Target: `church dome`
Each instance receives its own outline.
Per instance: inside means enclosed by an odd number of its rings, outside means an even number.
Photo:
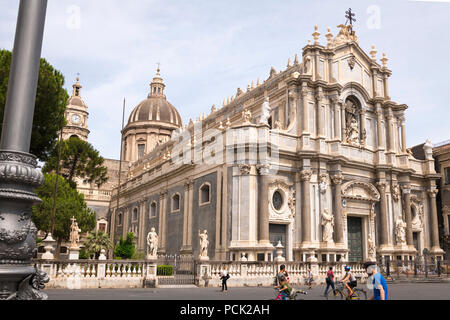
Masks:
[[[159,96],[149,96],[149,98],[141,102],[132,112],[129,118],[128,123],[129,124],[136,122],[150,121],[154,121],[170,123],[180,127],[182,126],[182,121],[180,116],[176,108],[169,102],[166,99]]]
[[[181,128],[182,125],[182,120],[180,115],[176,108],[171,103],[166,100],[166,96],[164,94],[164,90],[165,86],[159,72],[159,68],[157,74],[151,84],[151,91],[147,99],[143,101],[132,111],[128,120],[128,125],[138,122],[146,122],[151,121],[171,124]]]
[[[122,132],[122,156],[125,161],[134,162],[153,151],[157,146],[165,143],[171,139],[173,131],[182,127],[182,120],[180,115],[176,108],[167,100],[164,94],[165,85],[160,75],[160,69],[158,68],[157,73],[150,85],[150,93],[147,98],[136,106],[131,113],[126,126]]]

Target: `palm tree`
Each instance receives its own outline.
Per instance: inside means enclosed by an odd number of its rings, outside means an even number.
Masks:
[[[94,255],[95,260],[96,258],[97,260],[99,256],[102,249],[107,250],[112,248],[113,247],[112,243],[108,234],[104,233],[101,230],[97,233],[89,234],[86,239],[85,244],[84,242],[86,252],[91,256]]]

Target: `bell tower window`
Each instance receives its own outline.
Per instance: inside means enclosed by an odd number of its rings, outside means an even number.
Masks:
[[[140,159],[144,156],[145,152],[145,144],[138,144],[138,159]]]

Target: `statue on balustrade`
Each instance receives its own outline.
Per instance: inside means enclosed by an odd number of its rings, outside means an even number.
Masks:
[[[200,240],[200,258],[207,258],[208,256],[208,249],[209,243],[208,239],[207,230],[203,230],[205,231],[202,233],[200,233],[200,229],[198,233]]]
[[[155,228],[151,228],[151,230],[148,234],[147,237],[148,253],[148,257],[153,257],[151,258],[157,257],[158,243],[159,242],[157,233],[155,232]]]
[[[78,225],[75,218],[73,217],[71,220],[72,222],[70,234],[70,238],[71,248],[78,248],[78,244],[80,240],[79,233],[80,235],[81,230]]]
[[[261,113],[260,124],[268,124],[268,121],[270,117],[270,112],[271,110],[269,101],[269,97],[265,97],[264,102],[262,105],[261,109]]]

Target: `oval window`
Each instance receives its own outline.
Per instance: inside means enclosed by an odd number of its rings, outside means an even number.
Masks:
[[[281,210],[283,203],[283,198],[282,194],[278,191],[275,191],[273,195],[273,205],[276,211],[277,209],[277,211]]]

